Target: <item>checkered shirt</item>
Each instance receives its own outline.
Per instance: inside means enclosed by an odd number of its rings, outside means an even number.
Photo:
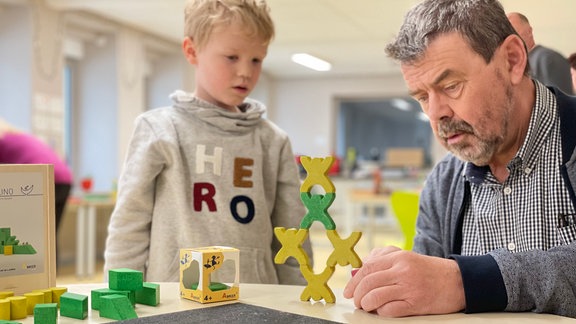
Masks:
[[[471,183],[471,196],[465,204],[463,227],[462,255],[482,255],[493,250],[503,248],[513,252],[519,252],[537,249],[546,250],[557,245],[566,244],[576,239],[576,226],[573,218],[575,213],[569,197],[569,193],[560,174],[560,167],[562,159],[560,129],[560,123],[555,96],[539,82],[535,82],[536,86],[536,101],[531,117],[527,134],[524,142],[517,154],[508,165],[509,177],[502,183],[498,182],[488,167],[479,167],[467,162],[463,176]]]

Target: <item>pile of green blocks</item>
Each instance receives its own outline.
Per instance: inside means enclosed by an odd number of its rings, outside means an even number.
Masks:
[[[143,282],[143,272],[126,268],[110,269],[108,277],[108,288],[96,289],[91,291],[91,309],[98,310],[101,317],[117,320],[124,320],[138,317],[135,308],[136,304],[141,304],[153,306],[157,306],[160,301],[160,288],[159,284]],[[78,319],[86,319],[88,312],[88,297],[82,295],[70,293],[66,293],[61,296],[60,300],[61,304],[60,315]]]
[[[60,306],[60,316],[83,320],[88,317],[88,296],[69,292],[66,288],[54,287],[54,288],[36,291],[19,296],[15,296],[10,292],[0,292],[0,324],[19,324],[15,320],[25,318],[29,315],[34,315],[34,324],[57,324],[58,308]],[[99,311],[100,317],[116,320],[132,319],[138,317],[135,310],[136,304],[156,306],[160,303],[160,285],[155,283],[143,282],[143,272],[126,268],[109,270],[108,288],[91,290],[91,309]]]
[[[135,304],[142,304],[154,306],[159,305],[160,289],[159,284],[143,282],[143,273],[140,271],[124,268],[109,270],[109,277],[108,288],[96,289],[91,291],[91,309],[98,310],[101,317],[117,320],[124,320],[138,317],[135,310]],[[81,320],[86,318],[88,314],[88,296],[67,292],[60,297],[60,315]]]
[[[152,306],[157,306],[160,301],[160,288],[159,284],[143,282],[143,272],[125,268],[113,269],[109,271],[108,282],[109,288],[97,289],[91,291],[91,308],[94,310],[99,310],[101,317],[117,320],[122,320],[136,318],[138,317],[135,311],[135,305],[140,304]]]

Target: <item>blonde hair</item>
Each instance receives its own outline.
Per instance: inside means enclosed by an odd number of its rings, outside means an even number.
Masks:
[[[274,25],[269,13],[270,9],[264,0],[189,0],[186,5],[185,10],[185,35],[193,40],[200,49],[207,43],[210,36],[215,27],[222,25],[226,26],[237,22],[246,28],[247,35],[261,37],[267,45],[274,38]]]

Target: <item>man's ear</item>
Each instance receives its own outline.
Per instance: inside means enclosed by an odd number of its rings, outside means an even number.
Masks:
[[[515,35],[510,35],[505,39],[501,45],[501,49],[503,50],[503,55],[505,55],[507,64],[508,71],[510,75],[510,79],[513,84],[518,84],[522,79],[525,75],[525,70],[528,63],[528,57],[527,50],[522,40],[519,36]]]
[[[197,49],[195,44],[191,37],[185,37],[182,43],[182,48],[184,55],[186,59],[190,64],[195,65],[197,64]]]

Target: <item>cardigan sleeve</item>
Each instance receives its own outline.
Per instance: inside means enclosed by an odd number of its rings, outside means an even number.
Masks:
[[[507,302],[507,293],[500,270],[493,257],[489,255],[475,256],[469,256],[453,255],[452,257],[458,264],[462,277],[466,302],[465,313],[473,313],[495,311],[502,311],[506,308]]]
[[[496,250],[490,253],[498,265],[508,293],[508,302],[505,311],[530,311],[556,314],[576,318],[576,241],[566,245],[557,246],[546,251],[538,250],[516,253],[510,253],[505,250]]]

